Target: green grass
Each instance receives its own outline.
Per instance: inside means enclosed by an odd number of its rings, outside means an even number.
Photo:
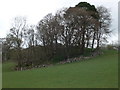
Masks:
[[[23,71],[15,71],[11,70],[12,66],[16,65],[13,63],[7,63],[3,64],[3,88],[117,88],[118,86],[118,56],[117,51],[111,50],[108,51],[105,51],[104,50],[105,54],[94,58],[87,61],[77,62],[72,63],[68,64],[51,66],[47,68],[35,69]]]
[[[0,89],[2,89],[2,63],[0,61]]]

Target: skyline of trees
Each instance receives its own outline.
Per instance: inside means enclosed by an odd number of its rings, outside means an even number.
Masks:
[[[111,17],[110,13],[107,8],[106,8],[102,6],[96,8],[94,5],[90,5],[89,3],[85,2],[79,2],[75,7],[65,8],[58,11],[57,11],[55,15],[51,13],[47,14],[42,20],[40,20],[38,24],[34,26],[35,25],[28,25],[25,17],[15,17],[14,22],[10,31],[6,38],[7,47],[12,48],[12,52],[15,53],[15,56],[18,63],[19,68],[20,67],[25,63],[30,63],[34,64],[39,63],[43,63],[51,62],[57,59],[62,59],[69,58],[80,55],[84,55],[86,51],[86,49],[91,49],[93,52],[94,48],[99,49],[103,42],[107,40],[107,36],[110,35],[111,31],[109,27],[110,27],[111,23]],[[26,45],[26,49],[22,48]],[[43,59],[45,58],[46,60]]]

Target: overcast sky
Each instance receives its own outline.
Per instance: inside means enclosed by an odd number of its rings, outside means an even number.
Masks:
[[[9,30],[10,29],[13,18],[17,16],[23,16],[27,17],[28,22],[31,24],[32,24],[36,25],[43,17],[49,13],[54,13],[58,10],[64,7],[73,7],[80,2],[86,1],[87,2],[91,4],[97,6],[95,7],[102,5],[109,9],[110,9],[112,17],[112,24],[111,29],[115,31],[113,31],[114,36],[113,34],[109,39],[111,41],[117,40],[118,38],[118,1],[120,0],[0,0],[0,13],[1,11],[0,18],[0,38],[1,38],[5,37]]]

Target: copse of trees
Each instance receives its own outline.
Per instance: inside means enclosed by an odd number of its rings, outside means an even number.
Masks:
[[[29,66],[46,63],[50,63],[60,61],[69,58],[78,56],[83,55],[89,50],[86,49],[90,49],[91,51],[95,49],[99,49],[99,48],[103,41],[107,40],[107,37],[111,32],[109,28],[111,23],[111,17],[109,11],[105,7],[101,6],[97,8],[93,5],[88,4],[90,3],[84,2],[80,2],[79,4],[74,7],[67,8],[57,11],[55,15],[52,15],[52,12],[47,15],[41,20],[39,22],[36,26],[31,25],[27,25],[27,20],[23,17],[19,17],[15,18],[13,27],[10,29],[10,33],[7,35],[6,44],[7,42],[10,50],[10,47],[13,52],[16,58],[15,59],[18,63],[18,67],[21,67],[26,65]],[[26,48],[22,47],[26,46]],[[98,45],[97,46],[97,47],[94,46]]]

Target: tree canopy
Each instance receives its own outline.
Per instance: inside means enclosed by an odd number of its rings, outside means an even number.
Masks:
[[[13,58],[18,61],[18,67],[28,66],[41,64],[44,63],[48,63],[61,61],[69,58],[76,57],[82,55],[84,56],[87,53],[91,54],[91,53],[94,49],[98,49],[105,40],[107,40],[107,37],[111,32],[109,28],[111,23],[111,17],[109,12],[106,8],[101,6],[96,8],[95,6],[90,4],[86,2],[81,2],[74,7],[72,7],[59,10],[54,16],[52,13],[47,14],[44,18],[39,21],[37,25],[28,25],[25,18],[23,17],[18,17],[14,19],[14,21],[13,25],[10,30],[10,32],[7,36],[7,40],[6,43],[12,47],[11,55],[12,57],[12,53],[16,58]],[[23,48],[24,45],[26,45],[26,48]]]

